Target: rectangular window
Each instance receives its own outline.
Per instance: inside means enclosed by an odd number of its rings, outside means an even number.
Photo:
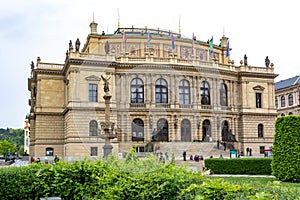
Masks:
[[[256,108],[262,108],[262,98],[261,93],[256,93]]]
[[[144,147],[139,147],[139,152],[145,152],[145,151]]]
[[[259,147],[260,149],[260,154],[264,154],[265,146],[261,146]]]
[[[89,84],[89,102],[98,102],[98,88],[97,86],[99,85],[95,84]]]
[[[98,156],[98,147],[91,147],[91,154],[89,155],[94,156]]]

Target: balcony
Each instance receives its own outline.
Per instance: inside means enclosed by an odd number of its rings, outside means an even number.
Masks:
[[[146,107],[146,104],[144,103],[130,103],[130,107],[133,108],[142,108]]]
[[[193,107],[193,105],[191,104],[179,104],[180,109],[181,108],[188,109],[192,109]]]
[[[160,108],[170,108],[170,104],[166,103],[157,103],[156,102],[155,107]]]
[[[201,109],[210,110],[212,109],[212,106],[210,105],[201,105]]]

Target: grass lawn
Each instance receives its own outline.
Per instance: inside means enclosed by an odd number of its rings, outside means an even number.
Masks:
[[[232,183],[239,184],[247,183],[251,182],[255,184],[255,183],[259,183],[265,185],[269,182],[276,181],[278,180],[275,178],[253,177],[222,177],[224,180]],[[295,187],[300,189],[300,183],[294,183],[286,182],[282,182],[282,185],[289,187]],[[215,179],[219,178],[221,177],[209,177]]]

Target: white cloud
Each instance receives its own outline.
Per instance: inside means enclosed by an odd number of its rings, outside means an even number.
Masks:
[[[89,0],[85,1],[75,0],[71,1],[63,0],[32,0],[22,1],[12,0],[1,2],[0,13],[0,43],[2,48],[0,56],[2,77],[0,86],[1,98],[1,108],[0,127],[22,127],[24,117],[29,110],[28,103],[29,93],[27,89],[27,80],[30,70],[30,62],[40,56],[43,61],[63,63],[70,39],[75,43],[76,37],[80,39],[83,46],[90,31],[89,24],[94,18],[98,25],[98,32],[103,31],[112,33],[117,27],[117,9],[119,8],[121,27],[140,27],[157,28],[178,31],[180,18],[182,34],[190,38],[194,32],[198,40],[207,41],[213,34],[216,45],[225,28],[225,35],[230,38],[230,43],[232,50],[231,57],[237,65],[246,53],[248,57],[248,64],[255,66],[264,66],[264,60],[267,55],[275,65],[275,72],[280,74],[277,80],[299,75],[298,48],[299,44],[300,26],[297,1],[262,0],[242,1],[237,0],[185,1],[158,0],[146,1],[137,0],[125,1],[120,0],[114,1]]]

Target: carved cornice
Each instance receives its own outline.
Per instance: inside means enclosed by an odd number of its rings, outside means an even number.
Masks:
[[[269,73],[264,73],[248,72],[239,72],[238,75],[244,77],[248,77],[263,78],[271,78],[273,79],[277,77],[278,75],[279,74]]]
[[[262,86],[260,85],[256,85],[258,86],[253,87],[253,90],[263,91],[265,88]]]
[[[35,69],[35,72],[39,74],[45,74],[60,75],[64,75],[64,74],[62,70],[58,71],[60,70],[56,70],[42,69]]]
[[[93,75],[90,76],[86,77],[85,79],[88,81],[99,81],[102,79],[97,76]]]

